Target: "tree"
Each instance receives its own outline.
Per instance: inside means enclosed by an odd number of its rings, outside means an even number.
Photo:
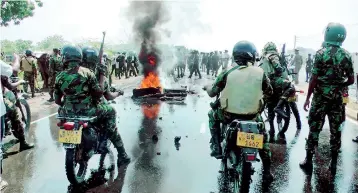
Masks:
[[[3,52],[7,54],[17,53],[15,52],[17,52],[16,47],[14,43],[15,42],[13,42],[9,40],[1,40],[1,52]]]
[[[20,40],[16,40],[14,43],[18,54],[19,53],[23,53],[26,51],[24,50],[31,49],[32,49],[33,45],[32,47],[32,41],[28,40],[24,40],[18,39]]]
[[[22,40],[21,39],[14,41],[6,40],[2,40],[1,43],[1,51],[7,54],[18,53],[24,53],[26,49],[31,49],[33,48],[32,43],[32,41],[28,40]]]
[[[68,41],[65,41],[63,37],[59,35],[52,35],[54,36],[50,36],[45,39],[41,41],[37,44],[37,48],[43,51],[48,51],[53,49],[54,48],[60,48],[64,46],[67,42]]]
[[[43,3],[39,0],[35,0],[35,2],[35,3],[31,1],[30,0],[26,1],[19,1],[1,0],[1,17],[0,26],[8,26],[10,21],[13,21],[15,25],[21,24],[20,23],[20,21],[28,17],[34,16],[35,4],[39,7],[43,7]]]

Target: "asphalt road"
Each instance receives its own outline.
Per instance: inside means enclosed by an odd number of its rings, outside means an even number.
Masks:
[[[34,114],[29,136],[29,140],[37,144],[34,149],[18,153],[10,156],[4,160],[4,170],[3,177],[10,183],[4,193],[53,193],[76,192],[111,192],[134,193],[205,193],[218,192],[218,182],[220,161],[210,157],[208,121],[207,113],[210,109],[209,104],[212,100],[201,89],[203,85],[211,82],[213,78],[193,79],[189,81],[187,77],[167,87],[178,88],[185,85],[198,92],[198,94],[189,95],[183,103],[176,103],[162,102],[156,106],[144,106],[134,103],[130,97],[134,86],[125,89],[125,95],[116,99],[116,104],[113,104],[117,111],[118,128],[122,136],[127,153],[132,157],[132,162],[125,168],[118,170],[101,172],[97,170],[98,166],[99,156],[92,157],[89,167],[93,172],[88,171],[88,183],[80,187],[71,186],[67,180],[64,169],[65,151],[57,141],[58,133],[55,116],[57,109],[44,108],[40,114]],[[315,157],[314,171],[312,176],[306,176],[297,164],[304,159],[305,154],[304,145],[308,134],[307,113],[302,110],[304,96],[299,96],[298,104],[303,125],[301,132],[296,133],[295,121],[292,115],[290,127],[286,134],[287,140],[287,145],[271,144],[272,156],[272,171],[275,176],[275,180],[266,192],[281,193],[320,192],[325,193],[329,192],[348,193],[358,192],[358,144],[352,142],[351,138],[358,135],[358,124],[348,119],[345,123],[342,138],[342,152],[339,157],[337,175],[332,180],[328,171],[329,159],[329,128],[327,120],[320,137],[320,144]],[[250,192],[262,192],[261,179],[261,163],[256,163]],[[180,147],[174,145],[175,136],[181,136]],[[153,135],[158,136],[158,141],[153,140]],[[18,145],[9,150],[17,151]],[[116,150],[112,148],[113,153],[116,159]],[[110,166],[109,158],[106,162],[106,166]],[[108,179],[106,184],[103,176]],[[170,79],[165,84],[170,85]],[[157,109],[159,114],[155,116]]]

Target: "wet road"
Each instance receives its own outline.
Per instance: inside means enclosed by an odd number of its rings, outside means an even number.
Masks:
[[[32,120],[40,119],[31,125],[30,140],[36,144],[36,148],[13,155],[4,160],[4,178],[10,183],[4,193],[51,193],[78,192],[84,191],[91,192],[153,193],[203,193],[218,192],[218,182],[220,161],[210,157],[209,142],[210,137],[207,114],[209,110],[209,104],[212,100],[201,90],[202,86],[213,80],[206,78],[200,80],[191,80],[183,79],[171,86],[177,89],[181,85],[193,85],[190,87],[200,93],[188,96],[183,104],[172,104],[165,102],[150,106],[142,106],[134,103],[131,97],[133,87],[125,88],[125,96],[116,99],[117,104],[114,104],[118,115],[118,127],[123,139],[127,153],[132,157],[132,161],[127,168],[121,168],[118,176],[116,171],[103,173],[97,172],[99,156],[91,158],[89,168],[93,169],[93,174],[88,173],[89,185],[78,188],[70,186],[66,177],[64,167],[65,153],[62,147],[56,140],[58,136],[55,115],[48,118],[41,118],[56,113],[56,109],[45,109],[39,115],[34,115]],[[320,137],[319,151],[316,155],[313,175],[309,177],[304,174],[298,166],[299,162],[303,160],[305,155],[304,145],[308,132],[306,113],[302,109],[304,96],[299,96],[298,106],[301,111],[303,125],[301,133],[296,133],[295,121],[292,115],[290,128],[287,132],[287,145],[272,144],[272,171],[275,176],[275,180],[271,185],[268,192],[296,193],[305,192],[336,192],[341,193],[358,192],[358,145],[350,141],[353,137],[358,135],[358,124],[347,119],[342,136],[342,152],[339,158],[337,173],[336,177],[332,180],[328,171],[329,157],[329,129],[327,122]],[[256,171],[254,175],[250,192],[262,192],[261,181],[261,162],[254,165]],[[180,147],[174,145],[174,136],[181,136]],[[111,179],[103,185],[103,175]],[[158,141],[153,140],[153,135],[158,135]],[[114,156],[116,157],[116,151],[113,147]],[[17,150],[17,146],[12,149]],[[107,161],[107,166],[111,162]]]

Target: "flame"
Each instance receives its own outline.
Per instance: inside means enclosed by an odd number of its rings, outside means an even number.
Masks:
[[[161,87],[161,85],[159,77],[157,73],[153,72],[149,72],[147,76],[143,79],[141,83],[140,88],[152,88],[150,87],[154,88]]]
[[[154,105],[143,104],[142,107],[142,111],[145,117],[150,119],[154,119],[158,117],[160,109],[160,104],[152,104]]]

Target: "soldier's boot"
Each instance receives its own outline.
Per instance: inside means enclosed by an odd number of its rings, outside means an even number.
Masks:
[[[18,137],[18,138],[20,142],[20,146],[19,151],[23,151],[26,150],[31,149],[35,146],[33,145],[35,144],[29,143],[25,140],[25,137],[23,133]]]
[[[358,136],[354,139],[352,139],[352,141],[358,143]]]
[[[213,129],[214,128],[210,129],[211,135],[212,137],[210,141],[211,145],[210,146],[212,152],[211,152],[210,156],[215,157],[217,159],[221,159],[222,157],[222,151],[220,143],[220,136],[217,131],[218,130],[220,131],[220,129]]]
[[[271,183],[273,181],[274,177],[270,170],[271,164],[271,160],[263,160],[263,174],[262,172],[263,177],[263,181],[266,183]]]
[[[48,101],[49,102],[53,102],[54,101],[53,92],[49,92],[50,98]]]
[[[269,119],[269,123],[270,127],[269,134],[270,137],[269,142],[272,143],[275,141],[275,133],[274,120]]]
[[[129,164],[131,160],[129,156],[127,155],[123,145],[123,142],[119,133],[115,132],[117,133],[112,134],[110,138],[110,140],[113,144],[116,149],[117,149],[118,155],[118,162],[117,160],[118,167]]]
[[[292,112],[294,115],[296,120],[296,124],[297,130],[300,130],[302,126],[300,118],[300,116],[297,106],[298,105],[294,102],[293,101],[290,105]]]
[[[300,163],[299,164],[300,168],[304,170],[304,171],[311,172],[313,167],[312,161],[313,157],[313,153],[308,151],[306,151],[306,157],[304,161]]]
[[[283,106],[285,102],[285,101],[284,99],[280,99],[277,105],[274,109],[274,112],[278,114],[282,117],[287,119],[288,117],[283,110]]]
[[[339,152],[337,151],[332,151],[331,154],[331,159],[329,168],[334,175],[336,173],[337,165],[338,156]]]

